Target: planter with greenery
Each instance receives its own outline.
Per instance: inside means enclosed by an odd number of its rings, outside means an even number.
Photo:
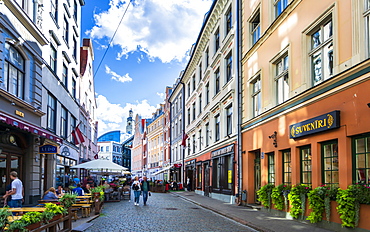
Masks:
[[[8,209],[9,208],[0,208],[0,231],[4,231],[4,227],[9,223],[8,217],[13,215],[12,214]]]
[[[14,220],[13,222],[9,223],[9,226],[7,231],[12,232],[16,232],[16,231],[20,232],[24,232],[29,231],[26,228],[27,224],[22,220]]]
[[[275,208],[279,210],[283,210],[285,205],[285,207],[286,212],[288,208],[288,204],[287,197],[288,193],[290,192],[291,186],[283,184],[280,184],[272,189],[271,198]]]
[[[271,208],[272,198],[271,200],[272,191],[275,186],[272,184],[268,184],[264,186],[263,186],[257,191],[258,199],[264,207]]]
[[[325,210],[326,215],[326,219],[329,223],[331,213],[330,208],[330,204],[331,200],[335,200],[338,189],[337,187],[331,187],[326,185],[322,185],[318,187],[317,187],[309,192],[307,195],[308,195],[309,204],[309,208],[312,209],[307,219],[308,221],[309,219],[311,223],[316,223],[322,221],[323,217],[323,213]]]
[[[73,193],[68,193],[70,192],[66,193],[59,199],[59,201],[65,208],[69,208],[74,204],[75,204],[77,196],[77,194]]]
[[[27,212],[22,216],[20,220],[24,222],[26,224],[26,228],[29,230],[32,230],[36,228],[40,227],[43,221],[43,214],[40,212]]]
[[[304,216],[306,205],[306,198],[307,194],[310,190],[310,186],[303,184],[299,184],[292,187],[290,193],[288,194],[288,198],[290,202],[291,206],[290,213],[292,217],[297,219],[300,214],[301,216],[302,221]]]
[[[337,199],[338,206],[336,208],[342,222],[342,227],[348,227],[353,228],[357,227],[359,222],[360,208],[360,204],[370,204],[370,187],[366,185],[360,184],[349,185],[346,190],[340,189],[338,190]]]

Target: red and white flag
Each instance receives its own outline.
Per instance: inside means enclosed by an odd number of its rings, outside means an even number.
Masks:
[[[188,137],[188,135],[184,132],[183,131],[183,136],[181,145],[185,148],[186,146],[186,141]]]
[[[79,127],[79,125],[71,132],[73,133],[71,133],[74,139],[75,146],[76,145],[77,145],[84,142],[84,140],[85,142],[84,137],[82,133],[78,127]]]

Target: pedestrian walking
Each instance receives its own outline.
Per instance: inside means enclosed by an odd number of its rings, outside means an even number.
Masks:
[[[141,192],[141,184],[139,180],[138,176],[136,176],[134,181],[132,185],[132,189],[134,190],[134,205],[137,206],[139,205],[139,203]]]
[[[147,182],[147,178],[145,175],[143,178],[143,182],[142,180],[141,184],[143,199],[144,206],[146,206],[146,203],[148,199],[148,194],[150,194],[150,185],[148,181]]]
[[[13,180],[11,186],[11,190],[9,194],[10,196],[11,194],[11,200],[9,201],[8,202],[9,207],[14,208],[22,207],[23,196],[24,194],[23,185],[22,181],[18,178],[18,176],[17,172],[13,171],[11,172],[10,173],[10,178]]]

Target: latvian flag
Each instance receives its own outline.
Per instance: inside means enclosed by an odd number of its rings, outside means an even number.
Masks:
[[[183,130],[183,136],[181,145],[182,145],[184,149],[186,146],[186,141],[188,137],[188,136]]]
[[[75,145],[77,145],[84,142],[84,140],[85,142],[84,137],[82,133],[78,127],[80,126],[78,125],[72,132],[72,137],[73,135]]]

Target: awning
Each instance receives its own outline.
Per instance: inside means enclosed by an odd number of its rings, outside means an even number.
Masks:
[[[59,143],[62,143],[63,140],[60,138],[54,135],[50,132],[46,130],[41,128],[34,125],[32,125],[19,119],[17,119],[13,117],[0,112],[0,122],[3,122],[10,125],[21,129],[31,133],[37,135],[44,137],[48,139],[53,140]]]
[[[170,169],[171,167],[172,169],[172,166],[168,166],[164,168],[163,169],[156,172],[150,175],[157,175],[166,171]]]

